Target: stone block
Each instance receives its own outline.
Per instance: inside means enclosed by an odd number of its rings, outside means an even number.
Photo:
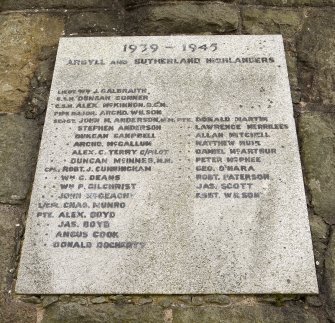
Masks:
[[[108,302],[108,298],[104,296],[97,296],[99,297],[95,297],[91,299],[91,303],[94,304],[99,304],[106,303]]]
[[[66,9],[79,8],[108,8],[112,7],[120,1],[114,0],[74,0],[70,1],[66,0],[4,0],[2,4],[2,10],[11,10],[20,9],[18,10],[27,9],[37,9],[62,8]]]
[[[298,127],[302,151],[302,161],[304,166],[306,178],[306,183],[310,191],[314,208],[315,214],[322,216],[325,221],[330,224],[335,224],[335,197],[334,193],[335,181],[335,114],[304,113],[300,117]]]
[[[313,6],[318,7],[329,6],[333,6],[335,5],[335,1],[333,0],[241,0],[240,2],[241,4],[254,5],[275,6],[297,7],[304,6]]]
[[[272,305],[244,305],[232,307],[210,306],[202,306],[183,308],[177,308],[173,309],[173,322],[176,323],[190,322],[195,323],[202,323],[204,322],[209,323],[226,322],[233,323],[250,322],[273,323],[273,322],[280,323],[293,322],[316,323],[320,323],[317,317],[311,313],[300,307],[276,307]]]
[[[0,256],[0,286],[1,292],[8,292],[11,288],[12,275],[15,273],[15,263],[17,255],[17,251],[16,249],[19,237],[20,228],[22,228],[22,223],[25,211],[22,207],[0,204],[0,247],[1,251]]]
[[[43,307],[47,307],[54,303],[58,301],[58,296],[44,296],[42,301],[42,305]]]
[[[318,307],[322,306],[323,305],[322,301],[319,296],[307,296],[306,298],[306,302],[309,306]]]
[[[48,97],[49,97],[49,92],[57,50],[57,46],[52,46],[50,47],[43,47],[40,52],[38,56],[38,61],[35,72],[32,79],[30,83],[30,93],[29,98],[25,106],[25,114],[27,118],[35,118],[40,115],[46,110]]]
[[[149,0],[124,0],[126,8],[138,7],[141,6],[155,4],[163,4],[167,1],[163,0],[153,0],[155,1]],[[222,0],[219,2],[230,3],[234,2],[234,0]],[[196,2],[209,2],[212,0],[199,0]],[[185,0],[175,0],[175,2],[182,2]]]
[[[0,322],[13,323],[36,323],[36,309],[30,304],[26,304],[18,301],[12,300],[10,296],[12,287],[13,277],[15,274],[15,264],[18,254],[18,240],[20,236],[25,209],[21,207],[0,204],[0,286]]]
[[[229,296],[223,295],[208,295],[204,298],[206,303],[212,303],[222,305],[228,305],[230,304],[230,300]]]
[[[66,35],[117,35],[123,32],[123,22],[124,14],[123,9],[119,8],[113,11],[103,12],[85,12],[75,13],[68,16],[66,24]]]
[[[335,322],[335,235],[334,231],[333,231],[330,236],[327,253],[326,252],[325,267],[325,280],[326,284],[327,302],[327,310],[329,317],[331,320],[331,322]]]
[[[1,45],[0,50],[0,112],[8,112],[15,113],[21,111],[24,104],[29,94],[29,88],[32,77],[37,65],[38,55],[43,47],[56,45],[63,31],[63,22],[61,18],[44,15],[31,15],[11,14],[13,15],[0,16],[0,41]]]
[[[226,5],[222,3],[202,3],[180,2],[180,3],[161,5],[145,6],[134,9],[129,12],[126,22],[131,22],[128,26],[127,33],[139,35],[156,35],[183,34],[222,34],[235,32],[237,30],[239,21],[238,10],[235,6]]]
[[[297,62],[296,55],[290,51],[286,50],[286,53],[285,51],[287,66],[289,79],[291,91],[291,95],[293,103],[299,103],[301,98],[301,94],[299,84],[298,86],[297,72],[298,74],[297,66]]]
[[[335,56],[334,52],[335,42],[334,24],[335,16],[335,10],[331,9],[325,10],[314,10],[309,12],[297,42],[297,48],[300,86],[302,91],[302,100],[306,102],[326,104],[335,104],[335,77]]]
[[[41,129],[35,120],[28,120],[22,115],[0,115],[0,171],[1,175],[0,180],[0,203],[9,203],[14,204],[21,203],[26,197],[31,186],[37,158],[39,138]]]
[[[325,252],[327,247],[327,243],[329,231],[328,225],[324,222],[323,218],[317,215],[312,215],[309,219],[311,230],[313,246],[314,255],[317,273],[318,280],[321,292],[323,291],[323,284],[324,266]]]
[[[31,304],[7,300],[5,300],[0,296],[0,322],[7,323],[37,323],[37,310],[34,304]]]
[[[139,298],[139,299],[137,303],[138,305],[142,305],[149,304],[153,302],[153,299],[149,297],[143,297]]]
[[[192,305],[199,306],[204,304],[204,302],[205,302],[203,297],[201,296],[193,296],[192,299]]]
[[[301,25],[302,19],[302,12],[297,10],[277,9],[268,9],[252,7],[246,7],[242,9],[242,28],[244,33],[251,34],[282,34],[284,38],[290,38],[294,36],[299,30]]]
[[[100,323],[129,322],[158,323],[162,322],[167,323],[164,319],[164,310],[161,306],[151,304],[139,306],[135,305],[124,305],[104,304],[100,304],[92,306],[84,306],[74,303],[65,304],[59,303],[55,303],[46,308],[41,323]]]

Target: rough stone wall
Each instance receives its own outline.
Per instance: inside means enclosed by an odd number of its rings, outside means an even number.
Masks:
[[[47,323],[158,322],[335,322],[335,97],[335,0],[238,0],[222,1],[76,0],[0,0],[0,289],[0,322],[26,323],[37,322]],[[170,34],[274,34],[281,33],[284,37],[292,95],[301,151],[320,294],[316,296],[292,295],[235,296],[229,295],[194,295],[180,296],[147,295],[73,296],[66,295],[42,296],[15,296],[14,289],[17,266],[41,133],[59,36],[165,35]]]

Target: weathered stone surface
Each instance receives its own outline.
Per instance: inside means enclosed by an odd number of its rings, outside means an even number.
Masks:
[[[101,304],[88,307],[73,303],[66,304],[56,303],[46,308],[41,323],[100,323],[129,322],[157,323],[161,322],[167,323],[164,319],[164,309],[157,305],[151,305],[153,304],[139,306],[133,305],[125,305]]]
[[[235,6],[231,6],[220,3],[196,3],[183,2],[181,3],[152,6],[141,7],[130,11],[127,19],[130,23],[127,29],[127,33],[131,33],[135,35],[163,35],[183,33],[186,34],[219,34],[230,33],[236,31],[238,27],[238,10]]]
[[[139,298],[137,303],[138,305],[142,305],[149,304],[153,302],[153,299],[149,297],[142,297],[140,298]]]
[[[25,209],[21,207],[0,204],[0,287],[0,323],[36,323],[36,310],[34,305],[16,301],[11,299],[13,278],[14,279],[16,262],[19,251],[18,249],[20,236],[22,231],[22,227]]]
[[[30,82],[36,67],[38,55],[43,46],[51,46],[57,44],[63,30],[63,23],[61,18],[44,15],[23,15],[15,14],[13,15],[0,16],[0,41],[1,45],[0,50],[0,112],[16,112],[21,111],[24,103],[28,95]]]
[[[192,304],[192,296],[190,295],[183,295],[178,297],[178,301],[179,301],[185,304],[190,304],[188,305]]]
[[[58,296],[44,296],[42,301],[42,305],[43,307],[47,307],[52,304],[58,301]]]
[[[108,8],[113,7],[120,1],[114,0],[70,0],[72,1],[64,0],[8,0],[4,0],[0,6],[4,10],[22,9],[49,8],[68,8],[66,9],[75,8]]]
[[[43,47],[40,52],[38,56],[38,61],[37,68],[35,72],[35,76],[36,76],[38,82],[40,83],[49,85],[51,83],[52,79],[54,64],[56,56],[57,48],[57,46],[53,46],[49,47]]]
[[[161,297],[157,303],[164,308],[166,308],[170,307],[173,303],[173,299],[170,297],[162,297],[162,299]]]
[[[71,301],[75,302],[82,305],[88,305],[89,303],[89,298],[78,296],[73,296],[71,299]]]
[[[229,296],[223,295],[208,295],[204,297],[205,301],[205,302],[217,304],[224,305],[228,305],[230,304],[230,300]]]
[[[38,56],[38,61],[36,69],[30,84],[30,94],[27,102],[25,108],[25,114],[27,118],[35,118],[40,115],[46,110],[49,93],[52,77],[54,64],[56,56],[57,46],[52,46],[50,47],[43,47],[40,52]]]
[[[286,53],[286,59],[288,71],[289,80],[290,82],[291,94],[293,103],[299,103],[301,99],[301,92],[298,84],[297,73],[297,60],[295,54],[290,51],[286,50],[285,55]]]
[[[73,298],[69,295],[63,294],[59,296],[59,301],[64,302],[70,302],[72,299]]]
[[[201,296],[193,296],[192,299],[192,304],[196,306],[203,305],[204,303],[204,298]]]
[[[249,322],[266,323],[274,323],[272,322],[281,323],[293,322],[302,323],[315,323],[326,322],[326,320],[322,321],[306,310],[298,306],[294,307],[276,307],[272,305],[247,305],[242,305],[231,307],[224,307],[212,305],[213,306],[204,306],[180,308],[173,308],[173,323],[185,323],[183,322],[202,323],[204,322],[209,323],[225,322],[234,323],[245,323]]]
[[[104,296],[98,296],[100,297],[95,297],[91,299],[91,303],[94,304],[99,304],[106,303],[108,302],[108,298]]]
[[[124,2],[126,7],[128,8],[142,6],[146,5],[159,4],[163,4],[167,2],[164,0],[125,0]],[[229,3],[234,2],[234,0],[222,0],[219,2]],[[209,2],[212,0],[199,0],[196,2],[201,2],[199,1],[205,2]],[[185,2],[185,0],[176,0],[173,2]],[[212,2],[214,2],[213,0]]]
[[[0,295],[0,322],[5,323],[37,323],[37,310],[35,306],[36,305],[8,300],[5,301]]]
[[[124,13],[122,8],[116,8],[115,10],[106,12],[82,12],[69,15],[67,19],[66,26],[66,35],[79,35],[77,36],[86,35],[118,35],[123,32],[124,17]]]
[[[335,224],[335,195],[333,191],[335,184],[335,114],[303,113],[299,119],[299,135],[301,140],[302,154],[302,158],[306,176],[307,184],[312,197],[312,202],[316,214],[322,216],[325,221],[330,224]]]
[[[302,91],[302,100],[305,102],[312,102],[326,104],[335,104],[335,77],[335,54],[334,50],[335,44],[335,35],[334,31],[335,9],[328,9],[323,11],[315,10],[309,12],[305,22],[300,36],[297,42],[297,47],[299,67],[299,80]]]
[[[285,38],[289,38],[294,36],[299,30],[301,26],[303,15],[301,11],[294,10],[280,9],[263,9],[252,7],[244,7],[241,12],[242,16],[242,26],[243,32],[250,34],[282,34]]]
[[[333,0],[240,0],[241,5],[242,4],[254,5],[275,6],[288,6],[286,7],[292,6],[296,7],[301,6],[313,6],[317,7],[328,6],[333,6],[335,5],[335,1]]]
[[[21,203],[26,196],[31,185],[36,162],[37,158],[38,146],[41,128],[37,124],[35,120],[28,120],[22,115],[0,115],[0,171],[1,175],[0,180],[0,203],[10,203],[14,204]]]
[[[328,225],[324,221],[322,217],[317,215],[314,215],[309,218],[312,236],[314,255],[316,266],[318,276],[321,283],[322,279],[324,270],[324,259],[325,253],[327,246],[328,234]]]
[[[20,301],[27,303],[36,304],[40,304],[42,301],[40,297],[36,296],[22,296],[24,297],[20,297]]]
[[[328,249],[326,254],[325,265],[325,281],[327,300],[327,310],[332,322],[335,322],[335,232],[333,228],[329,240]]]
[[[15,272],[15,263],[17,255],[17,251],[18,241],[20,234],[20,227],[21,229],[25,210],[23,208],[16,206],[12,206],[0,204],[0,272],[0,288],[1,292],[8,292],[11,288],[12,277]]]
[[[318,307],[322,306],[323,303],[319,296],[307,296],[306,299],[306,303],[311,306]]]
[[[110,296],[109,299],[114,303],[119,305],[124,304],[132,304],[133,302],[132,298],[130,296],[118,295],[112,295],[114,296]]]

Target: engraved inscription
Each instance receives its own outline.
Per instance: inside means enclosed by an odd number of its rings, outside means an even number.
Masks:
[[[16,291],[28,294],[98,294],[129,293],[145,294],[278,293],[314,293],[317,289],[305,199],[282,41],[279,36],[176,36],[160,37],[65,38],[61,40],[54,74],[29,213]]]

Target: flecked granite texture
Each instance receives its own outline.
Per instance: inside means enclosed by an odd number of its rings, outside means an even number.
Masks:
[[[31,200],[20,264],[16,291],[25,294],[213,294],[217,293],[246,294],[314,294],[318,292],[305,196],[282,39],[281,35],[204,35],[200,36],[102,37],[65,37],[60,41]],[[109,184],[131,184],[136,187],[127,190],[90,188],[91,184],[106,184],[103,180],[91,180],[92,172],[82,162],[85,158],[91,160],[90,166],[94,169],[100,166],[151,166],[149,171],[115,172],[121,180],[108,180]],[[131,89],[130,98],[138,96],[141,103],[164,102],[160,108],[105,108],[106,103],[119,102],[120,93],[106,95],[106,89],[121,89]],[[138,144],[147,140],[152,146],[107,146],[112,142],[118,143],[113,134],[123,134],[119,127],[139,127],[138,133],[155,134],[154,139],[121,139],[120,143]],[[112,112],[124,113],[121,118],[133,117],[133,112],[160,112],[158,116],[149,114],[143,117],[173,118],[174,122],[153,122],[119,123],[120,115],[112,115],[104,123],[104,114]],[[83,125],[95,129],[95,134],[110,133],[107,139],[96,139],[102,146],[77,147],[77,134],[93,134],[88,131],[80,131]],[[124,44],[156,44],[156,53],[123,52]],[[209,58],[235,57],[257,57],[252,63],[213,63]],[[172,57],[179,64],[136,64],[139,58]],[[96,209],[93,203],[125,203],[125,208]],[[99,65],[70,65],[68,61],[98,58]],[[210,48],[187,53],[183,44],[206,44]],[[229,163],[228,158],[258,157],[258,162]],[[89,215],[98,211],[114,211],[113,218],[93,218]],[[253,170],[230,171],[225,169],[237,164],[250,166]],[[197,64],[180,63],[186,57],[197,57]],[[87,207],[65,207],[69,202],[87,203]],[[209,122],[208,117],[229,118],[228,122]],[[232,137],[241,133],[262,136],[258,138]],[[146,125],[160,126],[160,130],[139,130]],[[127,65],[108,64],[110,59],[114,61],[127,60]],[[89,92],[90,101],[83,103],[83,89]],[[206,126],[221,125],[223,130],[206,130]],[[79,237],[64,238],[64,232],[75,232]],[[67,241],[77,243],[77,248],[62,247]],[[224,179],[233,174],[242,174],[240,180]],[[118,249],[113,246],[123,241],[130,247]],[[227,145],[218,145],[208,153],[208,145],[219,142]],[[112,174],[98,170],[93,173],[101,177]],[[83,117],[83,112],[95,112],[94,118]],[[142,155],[148,150],[154,153],[161,151],[164,155]],[[252,154],[231,152],[231,150],[250,150]],[[218,133],[224,136],[219,138],[201,137]],[[96,279],[96,272],[102,272],[105,279]],[[45,208],[39,206],[45,202],[56,205]],[[69,173],[66,167],[83,168]],[[75,193],[70,202],[66,193]],[[103,196],[92,200],[91,193]],[[63,213],[71,213],[71,218],[63,217]],[[71,182],[62,178],[73,175]],[[87,228],[84,223],[90,223],[95,228]],[[108,232],[112,238],[100,237]],[[134,157],[142,162],[134,165]],[[167,157],[169,163],[159,163]],[[116,199],[111,193],[122,195]],[[245,121],[235,121],[243,116]],[[35,216],[42,213],[48,217]],[[113,126],[112,131],[104,129]]]

